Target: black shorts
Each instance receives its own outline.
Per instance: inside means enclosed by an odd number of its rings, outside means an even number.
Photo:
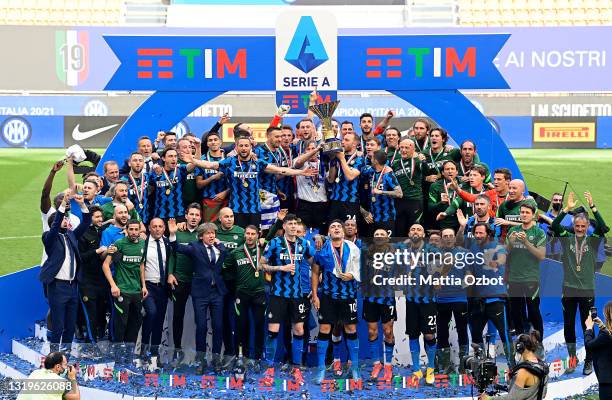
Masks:
[[[277,296],[270,296],[269,299],[266,315],[268,319],[268,323],[282,323],[289,321],[292,323],[302,323],[306,320],[309,308],[306,303],[307,299],[303,298],[285,298]]]
[[[395,304],[390,305],[377,303],[364,300],[363,303],[363,309],[362,314],[363,318],[366,322],[371,323],[380,321],[384,324],[390,321],[397,321],[397,312]]]
[[[355,324],[358,322],[357,309],[357,299],[334,299],[330,296],[323,294],[320,298],[320,308],[318,314],[318,320],[319,324],[327,324],[334,325],[337,323],[348,324]]]
[[[406,334],[412,338],[418,338],[422,332],[422,334],[435,334],[437,323],[436,319],[437,315],[436,304],[432,302],[428,303],[419,303],[407,300],[406,303]]]
[[[350,219],[356,220],[358,215],[360,214],[359,209],[359,204],[333,200],[329,202],[329,208],[328,221],[331,221],[335,219],[339,219],[343,221]]]

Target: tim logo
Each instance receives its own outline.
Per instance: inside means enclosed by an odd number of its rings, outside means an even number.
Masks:
[[[302,16],[299,22],[284,59],[305,73],[308,73],[327,61],[329,58],[317,30],[312,17],[310,16]]]

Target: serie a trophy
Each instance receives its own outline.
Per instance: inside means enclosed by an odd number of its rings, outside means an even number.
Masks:
[[[322,148],[322,152],[328,155],[342,151],[341,141],[336,137],[332,127],[332,116],[336,109],[340,101],[336,100],[331,102],[323,103],[309,106],[310,110],[319,117],[322,122],[322,131],[324,139],[324,143]]]

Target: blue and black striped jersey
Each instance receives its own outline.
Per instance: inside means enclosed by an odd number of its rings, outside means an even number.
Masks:
[[[229,157],[219,161],[219,171],[224,173],[228,183],[228,187],[230,191],[229,206],[236,213],[261,213],[261,206],[259,194],[260,187],[259,180],[259,175],[263,173],[268,164],[266,161],[259,159],[256,161],[241,161],[236,157]]]
[[[154,204],[152,211],[152,217],[167,218],[173,218],[184,215],[184,210],[182,194],[183,194],[183,184],[188,173],[186,165],[177,165],[174,170],[158,175],[154,172],[150,173],[148,179],[151,185],[155,187]]]
[[[375,186],[380,190],[385,191],[392,191],[395,187],[399,186],[398,180],[393,172],[382,173],[382,171],[377,172],[372,168],[368,168],[364,173],[370,183],[369,184],[370,205],[369,209],[375,222],[384,222],[394,220],[396,215],[394,198],[386,195],[376,195],[372,194],[372,191]]]
[[[410,275],[414,278],[413,284],[406,286],[406,299],[418,303],[430,303],[435,301],[433,285],[427,283],[431,267],[430,262],[439,251],[435,246],[426,243],[422,247],[415,249],[410,246],[406,247],[412,254],[412,261],[415,261],[410,265],[409,270]]]
[[[269,164],[277,166],[281,166],[283,161],[281,152],[278,148],[274,151],[265,143],[260,145],[255,148],[255,153],[259,159],[263,160]],[[278,189],[277,178],[276,174],[270,173],[261,173],[259,176],[260,188],[276,195]]]
[[[128,198],[133,203],[136,210],[142,221],[145,225],[148,224],[149,218],[149,185],[146,174],[143,172],[140,178],[131,176],[130,174],[123,175],[120,179],[127,182],[128,186]]]
[[[295,273],[280,271],[271,272],[272,276],[271,287],[271,295],[287,298],[301,298],[306,291],[303,287],[304,283],[302,277],[305,272],[304,269],[310,270],[310,265],[309,260],[314,256],[313,249],[305,239],[298,237],[295,242],[286,241],[285,237],[275,237],[265,248],[263,257],[267,260],[267,265],[276,266],[288,265],[293,262],[296,267]],[[290,249],[286,246],[289,245]]]
[[[328,240],[323,246],[315,255],[315,263],[319,265],[322,275],[321,286],[320,286],[322,293],[329,296],[334,299],[355,299],[357,290],[357,282],[354,280],[348,281],[344,281],[333,274],[336,267],[336,260],[340,261],[341,272],[346,272],[346,268],[350,257],[350,248],[348,244],[343,242],[342,249],[342,256],[340,259],[340,249],[333,247],[331,240]],[[335,258],[333,253],[335,251]]]
[[[348,181],[345,176],[338,161],[334,160],[338,168],[337,178],[331,185],[332,190],[330,200],[347,202],[352,203],[359,203],[359,178],[351,180],[353,181]],[[349,167],[356,169],[361,173],[364,167],[364,158],[354,155],[344,155],[348,163]]]
[[[227,180],[225,176],[220,179],[214,180],[202,189],[202,199],[212,199],[218,194],[222,192],[227,189]],[[219,172],[218,170],[200,168],[198,167],[195,171],[195,175],[203,177],[205,180],[213,176]],[[203,155],[202,160],[212,161],[211,162],[224,160],[223,156],[218,157],[207,155]]]

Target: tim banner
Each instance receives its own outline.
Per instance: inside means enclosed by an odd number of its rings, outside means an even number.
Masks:
[[[533,148],[596,148],[596,143],[597,127],[596,118],[574,118],[570,119],[558,118],[533,118]]]

